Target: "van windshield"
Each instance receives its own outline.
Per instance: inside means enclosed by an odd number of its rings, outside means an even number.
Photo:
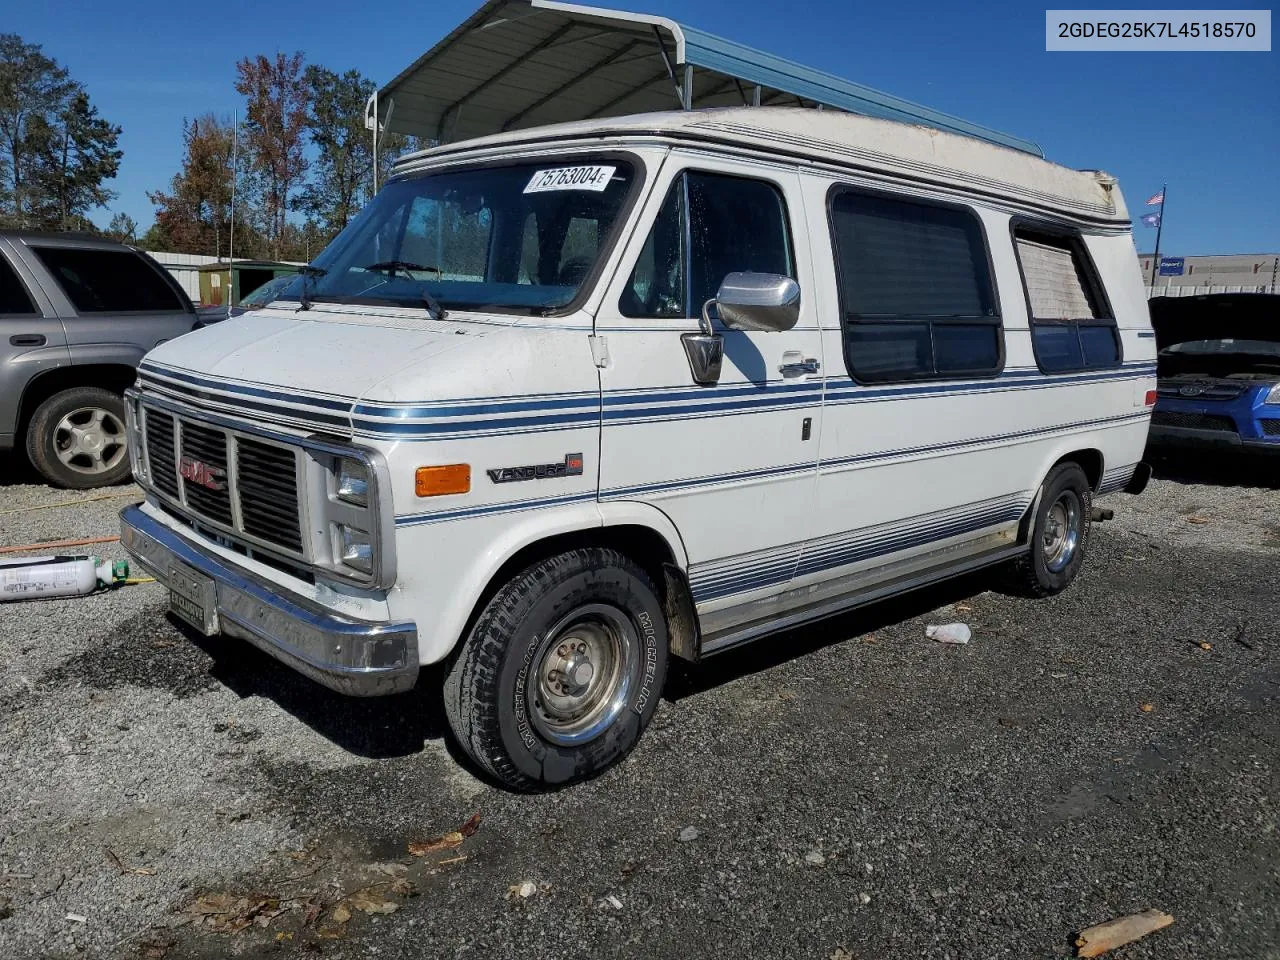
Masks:
[[[633,165],[616,157],[576,156],[538,162],[409,176],[391,181],[315,260],[312,276],[293,283],[286,299],[299,299],[305,288],[310,300],[422,306],[429,296],[441,306],[541,314],[568,306],[577,296],[606,247],[617,218],[633,186]]]

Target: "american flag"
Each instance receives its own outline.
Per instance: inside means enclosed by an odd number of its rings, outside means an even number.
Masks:
[[[1164,191],[1163,189],[1151,197],[1146,201],[1146,205],[1153,206],[1164,204]]]

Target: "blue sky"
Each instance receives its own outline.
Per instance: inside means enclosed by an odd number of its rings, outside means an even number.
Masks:
[[[1166,180],[1170,187],[1163,248],[1169,255],[1280,251],[1280,53],[1046,53],[1043,6],[1011,3],[976,7],[948,2],[851,4],[846,0],[815,0],[795,5],[744,0],[613,0],[613,5],[667,16],[759,48],[1041,143],[1050,159],[1073,167],[1106,169],[1118,177],[1134,212]],[[88,4],[80,0],[9,4],[1,28],[40,44],[84,83],[104,116],[123,127],[124,158],[111,210],[127,211],[145,229],[154,217],[145,192],[165,186],[181,162],[181,120],[208,111],[228,114],[240,104],[233,88],[235,60],[259,52],[303,50],[309,60],[340,70],[354,67],[383,84],[474,11],[480,0],[384,0],[363,6],[335,0],[279,0],[189,5],[143,0]],[[1150,250],[1155,232],[1138,226],[1138,246]]]

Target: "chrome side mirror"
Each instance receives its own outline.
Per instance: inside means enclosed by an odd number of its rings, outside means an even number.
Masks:
[[[735,272],[726,276],[721,284],[715,301],[721,322],[731,330],[777,332],[793,329],[799,318],[801,291],[795,279],[781,275],[749,272]]]

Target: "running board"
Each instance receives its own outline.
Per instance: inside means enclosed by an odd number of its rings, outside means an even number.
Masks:
[[[1013,559],[1028,550],[1026,544],[1017,544],[977,556],[956,564],[911,574],[881,583],[863,591],[857,591],[801,608],[779,617],[760,621],[700,639],[699,657],[711,656],[773,634],[841,614],[865,605],[963,575]]]

